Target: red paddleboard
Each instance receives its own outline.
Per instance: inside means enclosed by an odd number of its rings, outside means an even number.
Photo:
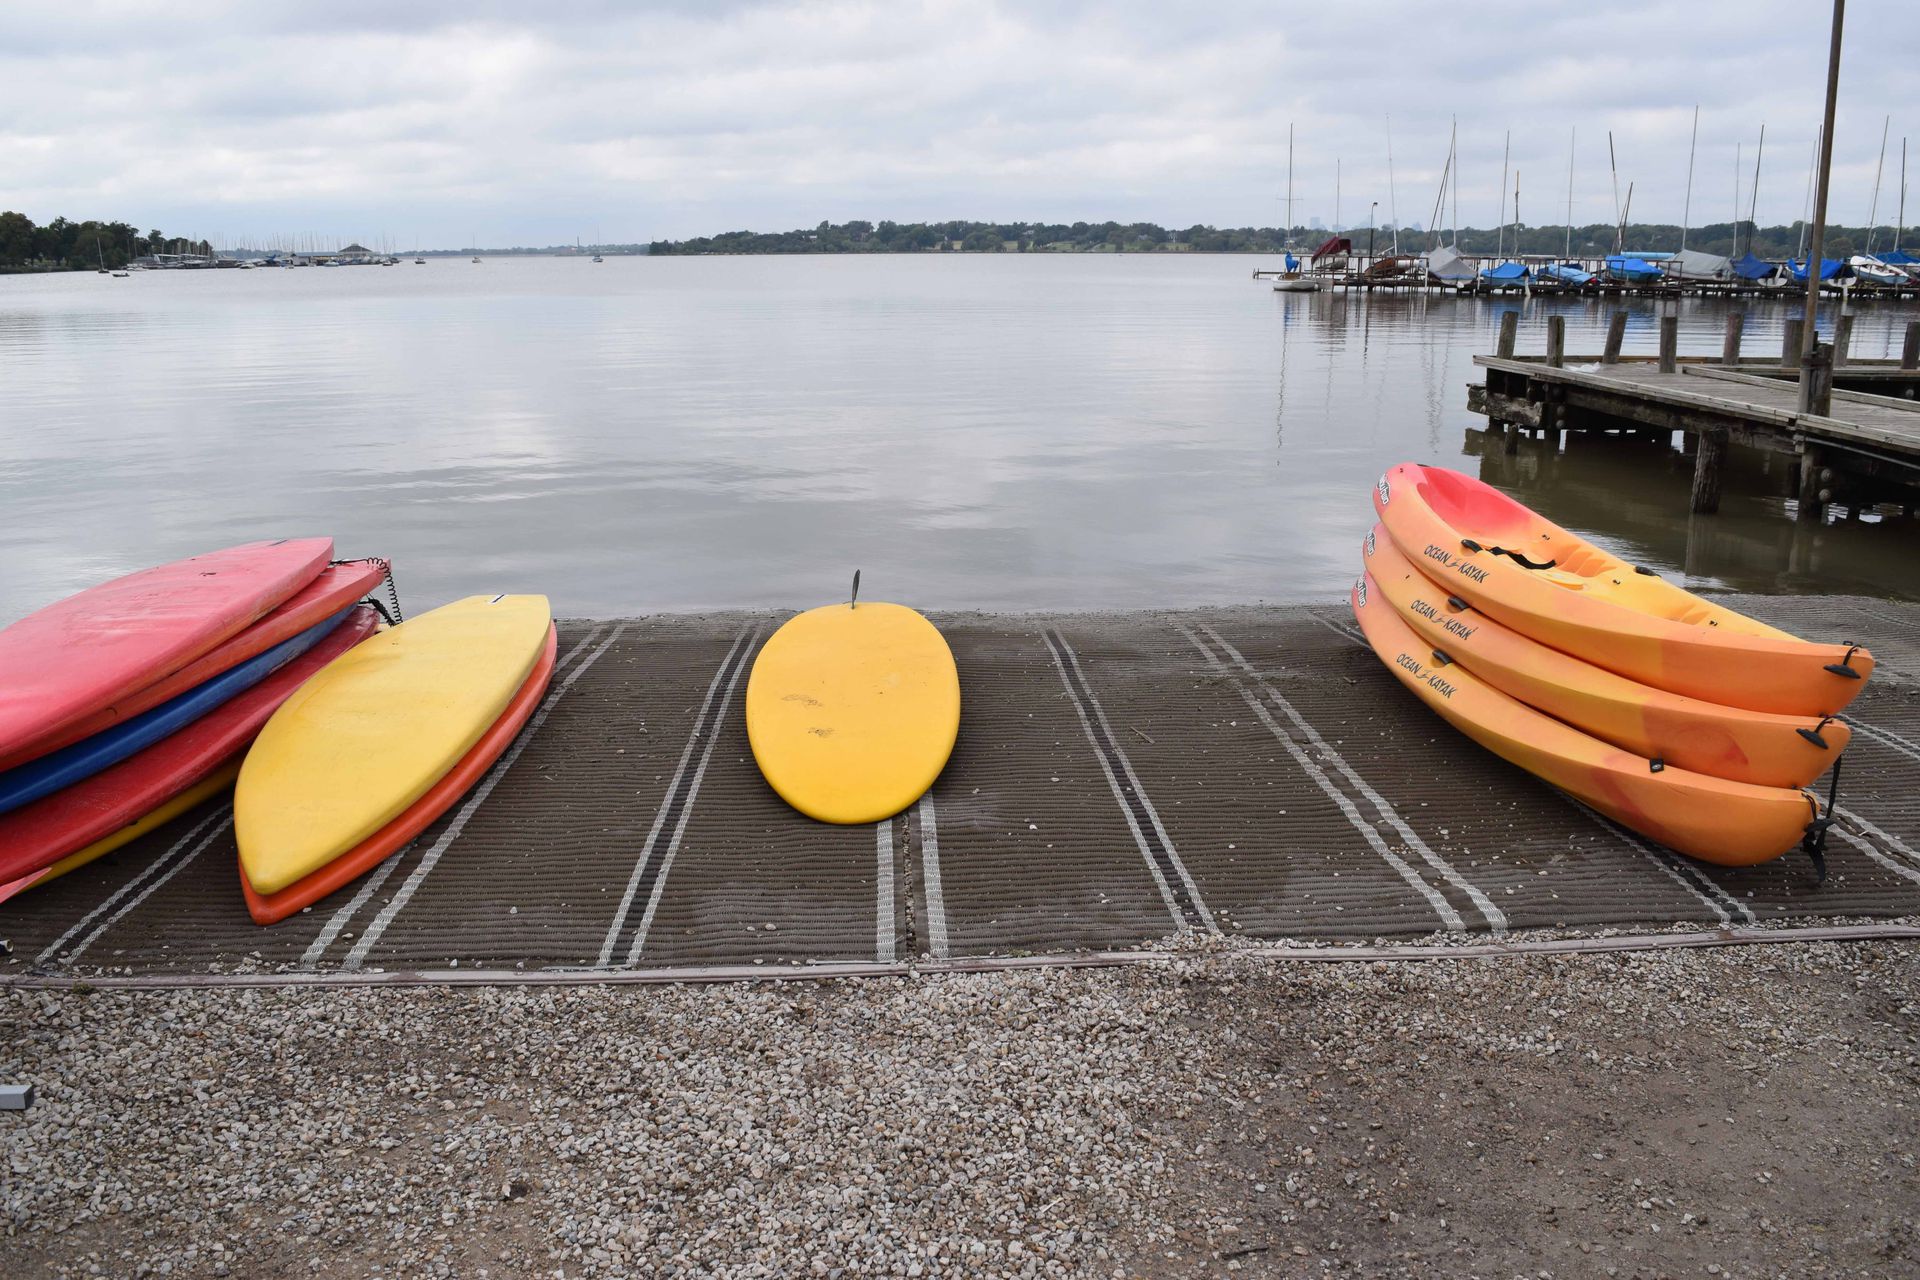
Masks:
[[[0,817],[0,882],[8,882],[43,868],[137,820],[208,775],[233,754],[250,743],[280,704],[327,664],[379,629],[378,615],[370,606],[356,609],[317,645],[253,686],[179,731],[112,767]]]
[[[473,747],[415,803],[372,836],[322,868],[267,896],[255,892],[242,863],[239,878],[250,915],[257,924],[268,925],[283,919],[354,881],[414,839],[418,834],[465,796],[514,740],[537,707],[551,680],[557,655],[557,629],[550,629],[547,643],[535,666],[502,714]]]
[[[384,561],[363,560],[333,564],[273,611],[181,669],[39,739],[21,745],[16,751],[0,753],[0,773],[117,725],[179,695],[302,632],[375,590],[386,574]]]
[[[0,755],[15,756],[25,744],[50,736],[194,661],[277,607],[321,573],[332,552],[331,538],[309,538],[248,544],[144,570],[88,589],[29,615],[0,632]]]

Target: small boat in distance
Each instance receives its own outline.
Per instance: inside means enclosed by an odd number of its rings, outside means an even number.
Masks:
[[[1538,271],[1538,275],[1542,278],[1575,287],[1583,287],[1592,283],[1596,278],[1594,274],[1571,262],[1543,264]]]
[[[475,264],[478,264],[482,262],[482,258],[477,254],[472,257],[471,262]]]
[[[425,265],[427,260],[423,257],[416,257],[413,261],[413,265]]]
[[[599,263],[603,262],[603,258],[601,254],[595,253],[592,257],[591,261],[594,263]]]

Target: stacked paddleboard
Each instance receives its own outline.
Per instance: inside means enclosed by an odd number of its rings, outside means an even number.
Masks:
[[[331,539],[311,538],[255,543],[163,565],[92,587],[0,630],[0,860],[0,901],[83,865],[221,792],[237,773],[239,756],[275,710],[301,683],[377,629],[376,612],[357,603],[385,576],[382,562],[330,563]]]
[[[1809,642],[1691,594],[1617,558],[1477,480],[1440,468],[1405,463],[1382,475],[1373,494],[1378,523],[1363,541],[1364,571],[1350,596],[1357,620],[1376,654],[1401,682],[1468,737],[1628,827],[1680,852],[1721,865],[1750,865],[1777,857],[1800,843],[1821,806],[1805,787],[1833,765],[1850,740],[1850,729],[1835,717],[1862,688],[1874,665],[1872,654],[1856,646]]]
[[[555,670],[557,638],[546,596],[500,595],[463,599],[381,631],[323,669],[280,705],[245,758],[235,789],[234,813],[243,895],[256,923],[274,923],[346,885],[410,842],[473,787],[533,714]]]

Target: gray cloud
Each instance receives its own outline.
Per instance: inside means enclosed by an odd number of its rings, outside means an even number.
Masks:
[[[105,216],[233,238],[305,233],[447,244],[676,237],[736,227],[771,229],[848,218],[1150,219],[1167,225],[1277,223],[1289,121],[1296,125],[1298,216],[1333,220],[1337,160],[1343,221],[1362,224],[1373,201],[1405,223],[1429,218],[1453,116],[1461,129],[1460,219],[1486,226],[1499,216],[1502,135],[1511,128],[1525,221],[1556,224],[1566,216],[1568,130],[1578,129],[1573,217],[1582,224],[1612,217],[1605,137],[1611,128],[1636,217],[1680,219],[1693,106],[1701,106],[1693,221],[1725,220],[1732,211],[1735,149],[1769,125],[1759,217],[1773,223],[1800,216],[1824,70],[1824,15],[1786,2],[1557,6],[1486,4],[1370,7],[1364,22],[1333,5],[1106,3],[670,4],[449,2],[183,3],[9,5],[0,57],[0,202],[35,216]],[[1900,3],[1852,6],[1836,150],[1835,221],[1865,221],[1883,115],[1900,137],[1920,40]],[[1880,207],[1887,220],[1899,198],[1891,160]]]

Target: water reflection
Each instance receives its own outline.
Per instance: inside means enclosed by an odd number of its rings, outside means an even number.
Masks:
[[[1748,459],[1730,476],[1720,517],[1688,520],[1685,463],[1570,437],[1565,455],[1479,453],[1464,398],[1474,352],[1491,350],[1502,310],[1521,309],[1523,350],[1540,348],[1547,314],[1566,315],[1570,353],[1598,352],[1610,305],[1576,300],[1279,293],[1249,280],[1250,258],[1197,256],[935,257],[491,261],[484,272],[440,261],[419,269],[0,278],[0,618],[10,618],[99,576],[249,537],[332,531],[343,554],[390,554],[417,604],[490,589],[546,589],[563,613],[602,615],[674,608],[800,606],[834,596],[855,566],[875,593],[938,608],[1095,608],[1340,598],[1370,519],[1369,482],[1388,464],[1409,458],[1477,469],[1564,522],[1709,585],[1920,595],[1908,521],[1800,530],[1782,516],[1785,478]],[[1680,311],[1684,350],[1718,352],[1724,307],[1690,302]],[[1862,355],[1898,350],[1899,314],[1862,312],[1853,342]],[[1786,305],[1749,306],[1751,348],[1776,351]],[[1627,350],[1653,350],[1659,309],[1634,303]]]

